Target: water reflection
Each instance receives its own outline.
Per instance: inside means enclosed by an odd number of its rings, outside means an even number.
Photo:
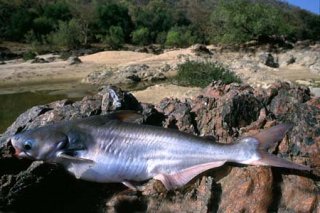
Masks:
[[[4,94],[0,95],[0,133],[4,132],[9,125],[11,125],[19,115],[28,109],[36,105],[39,105],[49,103],[60,99],[64,99],[67,98],[67,95],[60,94],[56,95],[49,95],[50,91],[41,91],[37,92],[27,92],[12,94]]]

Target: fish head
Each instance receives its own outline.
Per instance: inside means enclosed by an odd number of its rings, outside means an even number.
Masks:
[[[27,158],[35,160],[39,160],[50,161],[57,157],[58,153],[66,147],[68,143],[68,138],[66,134],[62,131],[57,128],[51,127],[42,127],[20,133],[19,133],[11,137],[11,143],[15,150],[15,156],[19,158]]]

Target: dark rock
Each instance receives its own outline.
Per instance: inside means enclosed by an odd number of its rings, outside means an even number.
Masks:
[[[34,107],[22,114],[0,138],[0,210],[19,212],[126,212],[265,212],[317,212],[320,207],[319,201],[320,151],[320,113],[319,100],[310,97],[310,92],[307,88],[293,86],[287,83],[277,82],[267,89],[254,89],[247,85],[232,84],[226,85],[219,82],[213,82],[196,99],[183,101],[166,98],[157,105],[141,104],[130,94],[113,87],[104,87],[95,95],[85,97],[82,101],[73,102],[65,100],[45,105]],[[311,173],[296,171],[288,169],[251,166],[245,166],[229,164],[204,173],[186,186],[171,192],[165,192],[161,183],[153,180],[148,181],[141,186],[142,192],[135,192],[129,191],[120,184],[98,184],[78,180],[66,174],[64,170],[58,166],[34,162],[19,160],[12,157],[13,151],[8,139],[12,135],[23,130],[32,128],[61,120],[77,118],[106,113],[118,109],[140,110],[146,124],[178,129],[192,134],[205,136],[224,143],[230,143],[234,141],[241,135],[250,135],[258,133],[260,129],[271,127],[278,123],[292,123],[294,127],[278,145],[270,151],[293,162],[309,165],[314,169]],[[29,205],[36,200],[36,205]]]
[[[32,63],[48,63],[50,62],[45,59],[40,57],[37,57],[30,62]]]
[[[133,51],[143,53],[158,54],[164,53],[163,52],[163,48],[162,50],[161,46],[153,45],[147,45],[149,46],[137,47],[139,48],[134,48]]]
[[[199,44],[197,44],[192,47],[192,51],[198,56],[212,55],[213,54],[205,45]]]
[[[20,55],[16,53],[11,52],[9,48],[4,47],[0,47],[0,60],[10,60],[15,59],[21,56],[22,55]]]
[[[68,61],[69,66],[70,65],[73,65],[82,63],[82,60],[81,62],[80,58],[74,56],[70,56],[67,61]]]
[[[278,68],[279,66],[278,62],[277,61],[271,53],[265,52],[259,55],[259,61],[263,64],[270,67],[274,68]]]

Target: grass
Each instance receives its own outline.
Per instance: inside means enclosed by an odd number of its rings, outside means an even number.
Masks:
[[[219,80],[226,84],[234,82],[241,83],[241,79],[232,72],[225,68],[221,65],[216,63],[209,62],[188,61],[178,66],[178,71],[177,75],[174,79],[179,85],[186,86],[195,86],[204,88],[213,81]]]

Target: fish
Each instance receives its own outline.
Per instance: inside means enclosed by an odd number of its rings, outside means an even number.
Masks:
[[[39,160],[49,163],[61,164],[67,171],[79,179],[102,183],[122,183],[132,189],[136,188],[133,183],[153,179],[161,181],[167,190],[172,190],[183,186],[203,172],[223,165],[227,162],[249,165],[283,167],[289,169],[311,171],[310,167],[292,162],[278,157],[267,150],[281,140],[293,126],[289,124],[279,124],[252,136],[239,138],[236,142],[230,144],[214,143],[208,139],[171,129],[135,123],[141,114],[129,111],[118,111],[113,113],[66,121],[62,121],[22,132],[11,137],[11,143],[15,150],[15,156],[19,158],[28,158],[34,160]]]

